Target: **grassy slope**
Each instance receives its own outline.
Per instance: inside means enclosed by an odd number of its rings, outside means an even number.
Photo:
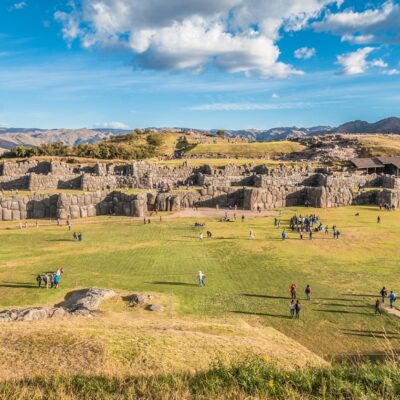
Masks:
[[[66,293],[75,288],[93,286],[106,287],[129,292],[157,292],[167,296],[177,314],[197,317],[240,318],[255,326],[272,326],[319,354],[353,353],[359,351],[374,352],[385,348],[384,332],[390,332],[392,346],[398,348],[400,319],[390,316],[374,317],[372,305],[382,285],[397,289],[400,283],[397,264],[399,253],[400,213],[382,214],[382,222],[379,226],[375,221],[378,214],[376,208],[363,207],[317,210],[325,223],[337,224],[342,232],[342,238],[338,242],[319,233],[313,241],[297,239],[297,235],[289,233],[289,240],[282,242],[271,218],[261,218],[229,224],[209,220],[206,227],[214,232],[215,239],[200,243],[197,238],[198,232],[193,227],[194,220],[167,220],[146,225],[126,219],[126,223],[101,222],[88,225],[76,222],[72,229],[84,232],[84,242],[74,242],[64,226],[24,230],[0,230],[0,308],[38,304],[55,304]],[[307,282],[313,287],[315,300],[310,304],[304,304],[301,321],[288,321],[288,289],[292,280],[298,283],[301,293]],[[59,266],[64,266],[66,273],[60,290],[38,290],[31,286],[36,273],[54,269]],[[203,270],[207,276],[207,288],[201,289],[195,286],[197,270]],[[305,210],[285,209],[281,220],[285,221],[295,212],[305,212]],[[256,239],[249,242],[247,233],[254,228]],[[353,216],[359,210],[360,217]]]
[[[400,135],[387,136],[389,135],[356,135],[359,141],[361,146],[362,155],[366,157],[375,156],[398,156],[400,153]]]
[[[216,155],[223,154],[229,157],[252,158],[272,158],[276,156],[279,156],[293,152],[302,150],[304,147],[298,143],[286,141],[281,141],[277,142],[268,142],[246,143],[233,143],[199,144],[187,153],[192,156],[201,155]]]

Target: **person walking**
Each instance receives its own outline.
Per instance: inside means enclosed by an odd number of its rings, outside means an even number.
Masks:
[[[291,299],[296,299],[297,291],[297,285],[294,283],[292,283],[290,287]]]
[[[307,301],[311,301],[311,289],[310,285],[307,285],[305,289],[305,292]]]
[[[295,301],[292,299],[289,305],[290,315],[291,319],[293,319],[295,315]]]
[[[295,305],[295,309],[296,319],[299,319],[300,317],[301,305],[299,300],[297,300]]]
[[[380,315],[382,314],[381,305],[381,303],[379,299],[377,299],[375,303],[375,316],[376,314]]]
[[[252,240],[254,239],[254,231],[251,229],[249,233],[249,237],[251,241]]]
[[[199,236],[200,241],[204,240],[203,239],[203,233],[200,233]]]
[[[313,234],[312,229],[310,229],[309,234],[309,239],[312,240]]]
[[[41,288],[42,278],[40,274],[38,274],[36,278],[38,285],[39,288]]]
[[[381,221],[381,219],[379,215],[377,218],[377,223],[380,223]]]
[[[282,240],[286,240],[286,232],[284,228],[281,235],[282,236]]]
[[[385,287],[385,286],[381,289],[380,294],[382,305],[385,301],[385,297],[386,298],[388,294],[387,293],[387,289]]]
[[[45,273],[43,277],[43,281],[46,288],[47,289],[48,289],[49,281],[49,277],[47,273]]]
[[[391,290],[389,297],[390,304],[390,308],[393,308],[394,304],[396,300],[396,296],[394,292],[392,291]]]

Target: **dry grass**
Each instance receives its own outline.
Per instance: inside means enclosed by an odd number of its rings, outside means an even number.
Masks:
[[[68,317],[62,319],[2,324],[0,335],[0,380],[17,379],[45,375],[50,373],[62,375],[79,374],[119,376],[138,375],[157,375],[161,374],[205,371],[213,364],[219,362],[230,365],[250,354],[262,357],[267,361],[286,368],[309,365],[325,365],[323,361],[301,345],[272,328],[251,326],[243,321],[235,319],[223,320],[183,318],[175,316],[173,299],[165,297],[161,299],[168,306],[159,314],[152,314],[148,311],[131,307],[119,297],[109,302],[99,316],[92,319]]]

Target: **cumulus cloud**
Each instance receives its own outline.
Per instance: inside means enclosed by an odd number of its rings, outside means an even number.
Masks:
[[[315,55],[316,53],[316,49],[314,48],[303,47],[298,49],[294,51],[294,57],[298,59],[309,59]]]
[[[364,73],[371,67],[386,68],[387,64],[381,59],[375,59],[368,62],[367,57],[376,49],[372,47],[364,47],[352,52],[340,55],[337,57],[337,61],[341,68],[341,72],[346,75],[355,75]]]
[[[118,122],[108,122],[104,123],[98,123],[93,125],[93,128],[98,129],[128,129],[128,125],[124,124],[126,123]]]
[[[369,8],[362,12],[357,12],[351,9],[347,9],[342,12],[335,13],[327,12],[326,16],[322,21],[313,23],[313,27],[318,31],[324,31],[333,33],[342,36],[342,41],[348,41],[356,44],[400,42],[400,30],[398,29],[400,18],[400,4],[395,3],[393,0],[389,0],[374,8]]]
[[[387,75],[392,76],[400,74],[400,70],[396,69],[388,69],[390,70],[385,70],[384,69],[383,74]]]
[[[333,4],[342,4],[341,0],[197,0],[146,0],[82,0],[68,12],[57,11],[54,18],[63,25],[63,38],[69,43],[78,38],[83,47],[121,47],[132,52],[134,56],[134,62],[138,67],[157,69],[201,71],[209,65],[213,65],[225,71],[253,75],[282,78],[302,73],[291,66],[279,61],[280,51],[277,45],[280,30],[297,31],[304,28],[313,19],[319,17],[326,7]]]

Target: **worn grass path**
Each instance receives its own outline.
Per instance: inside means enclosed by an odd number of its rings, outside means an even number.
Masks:
[[[160,293],[170,300],[178,314],[222,320],[244,319],[253,326],[272,326],[321,355],[364,352],[372,353],[386,349],[388,345],[398,349],[400,342],[400,319],[393,315],[374,316],[374,303],[382,286],[398,291],[400,287],[399,265],[400,212],[388,213],[373,207],[351,207],[327,210],[283,209],[282,224],[286,224],[290,216],[295,213],[317,212],[324,223],[337,224],[342,234],[341,239],[337,241],[321,233],[314,236],[314,240],[299,240],[297,234],[288,233],[288,240],[282,241],[278,229],[274,227],[273,217],[249,218],[244,222],[220,223],[216,217],[167,219],[160,223],[157,216],[150,225],[128,219],[124,222],[105,220],[95,224],[74,223],[73,230],[83,231],[84,242],[74,242],[66,228],[53,226],[27,229],[0,230],[0,308],[41,304],[53,305],[63,298],[66,293],[76,288],[95,286],[130,292],[142,291]],[[302,299],[305,285],[310,284],[313,290],[313,300],[309,305],[304,302],[300,321],[288,320],[289,286],[292,281],[297,283]],[[38,272],[55,270],[60,265],[66,269],[59,290],[40,290],[35,287],[35,277]],[[194,224],[195,219],[207,223],[205,230],[213,231],[214,239],[200,242]],[[207,287],[201,288],[196,287],[196,274],[200,269],[206,273]],[[249,229],[255,230],[255,240],[248,240]],[[378,213],[382,219],[381,225],[376,223]]]

